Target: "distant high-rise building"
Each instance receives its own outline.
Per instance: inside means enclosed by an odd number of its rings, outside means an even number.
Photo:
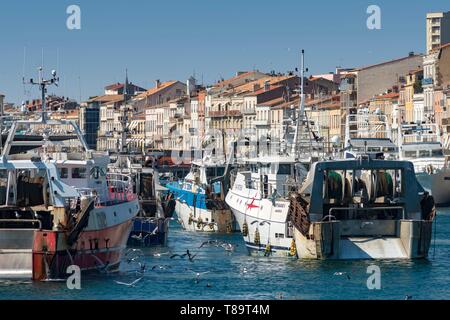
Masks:
[[[427,49],[427,53],[430,53],[430,51],[447,43],[450,43],[450,12],[446,12],[428,13],[426,19],[426,27]]]

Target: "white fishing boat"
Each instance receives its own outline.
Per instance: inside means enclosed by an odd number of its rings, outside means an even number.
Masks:
[[[442,206],[450,204],[450,169],[448,159],[444,152],[441,140],[440,130],[438,125],[431,123],[420,123],[418,124],[405,124],[401,125],[401,135],[402,139],[398,140],[399,145],[400,159],[411,161],[414,165],[415,172],[419,181],[426,191],[432,194],[437,206]]]
[[[244,159],[245,166],[234,174],[234,182],[226,197],[226,202],[231,209],[238,223],[248,250],[250,254],[255,255],[286,257],[296,257],[296,249],[293,234],[293,226],[290,220],[290,193],[297,191],[306,176],[311,163],[324,156],[324,143],[313,129],[314,124],[308,120],[307,115],[304,111],[303,76],[304,68],[302,51],[301,86],[301,102],[295,118],[285,123],[285,131],[282,147],[270,147],[274,143],[280,145],[277,141],[270,141],[269,147],[258,150],[256,158]]]
[[[292,191],[297,189],[300,185],[297,181],[303,181],[307,173],[307,169],[301,164],[296,162],[295,157],[263,157],[246,160],[248,170],[240,170],[235,175],[234,182],[226,197],[226,202],[231,209],[238,223],[247,247],[251,255],[259,255],[285,257],[289,256],[296,257],[295,244],[293,240],[293,227],[289,219],[289,204],[288,195]]]

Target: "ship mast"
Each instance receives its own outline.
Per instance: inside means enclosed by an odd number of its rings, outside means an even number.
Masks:
[[[122,154],[126,154],[127,152],[127,140],[128,126],[127,128],[128,122],[128,105],[127,105],[129,97],[128,92],[128,88],[129,84],[128,79],[128,73],[126,69],[126,79],[125,81],[123,94],[124,100],[122,111],[122,116],[121,123],[122,127],[121,138],[121,147],[119,152]]]
[[[56,76],[56,71],[52,69],[52,78],[48,80],[45,80],[43,74],[43,67],[39,67],[39,75],[38,82],[37,82],[32,79],[29,80],[29,82],[25,82],[25,79],[23,79],[23,83],[26,84],[36,85],[40,87],[41,92],[42,112],[41,120],[43,124],[47,123],[46,97],[46,95],[48,86],[53,85],[58,86],[59,82],[59,77]]]
[[[305,110],[305,105],[304,82],[304,73],[309,69],[305,69],[304,62],[304,49],[301,52],[300,87],[300,103],[298,111],[297,121],[296,126],[293,147],[293,152],[295,155],[295,159],[297,160],[301,159],[302,143],[309,143],[311,148],[309,151],[312,149],[312,144],[311,140],[309,136],[309,122],[306,115]],[[302,141],[301,138],[304,120],[305,122],[306,120],[308,136],[306,137],[308,141]]]

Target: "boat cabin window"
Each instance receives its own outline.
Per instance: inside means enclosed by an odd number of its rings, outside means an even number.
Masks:
[[[428,150],[419,150],[419,157],[429,157],[430,155],[430,151]]]
[[[432,150],[432,156],[435,157],[440,157],[444,155],[442,150],[440,149],[436,149],[438,150]]]
[[[66,179],[69,178],[69,169],[67,168],[60,168],[59,170],[60,174],[60,178],[62,179]]]
[[[415,150],[413,151],[405,151],[404,153],[405,157],[410,158],[414,158],[418,155],[417,154]]]
[[[6,203],[6,198],[8,179],[8,174],[7,170],[0,170],[0,205],[5,205]]]
[[[208,168],[207,169],[207,178],[213,178],[223,176],[224,172],[225,172],[225,168],[223,167],[210,167]]]
[[[280,175],[291,175],[291,165],[289,164],[279,164],[278,173]]]
[[[72,178],[75,179],[84,179],[88,176],[86,175],[87,169],[85,168],[73,168],[72,171]]]

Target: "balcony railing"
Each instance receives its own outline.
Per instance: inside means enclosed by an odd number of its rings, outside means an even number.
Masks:
[[[213,118],[222,117],[228,117],[241,116],[242,114],[240,110],[229,110],[227,111],[210,111],[208,115]]]

